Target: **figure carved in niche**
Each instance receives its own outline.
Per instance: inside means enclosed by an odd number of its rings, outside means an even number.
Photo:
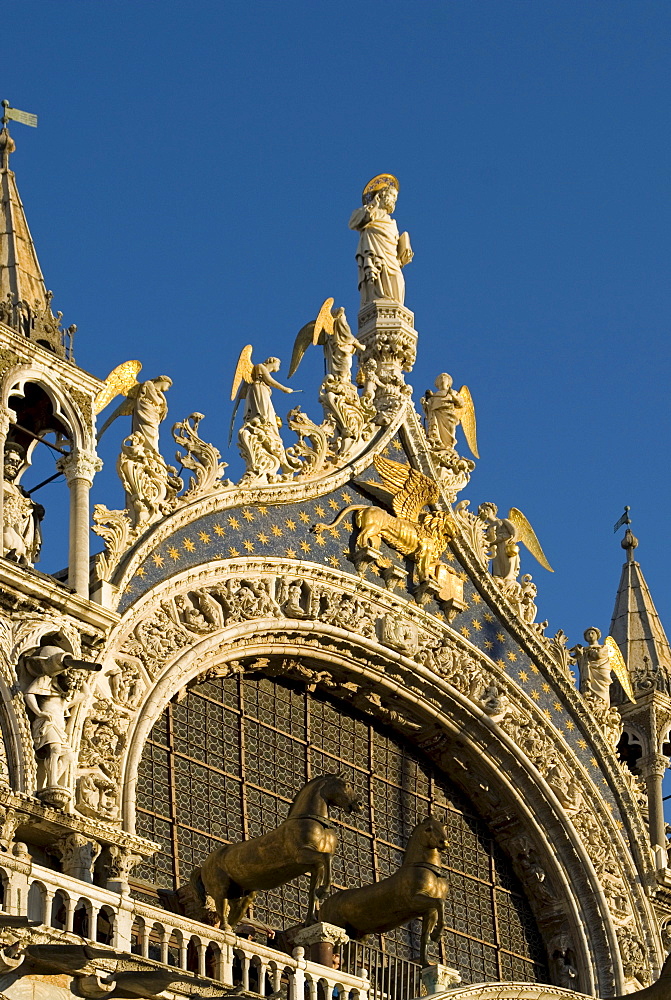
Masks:
[[[633,703],[635,699],[630,677],[619,648],[611,636],[606,637],[604,644],[600,645],[601,631],[595,627],[590,627],[583,633],[587,646],[578,643],[569,651],[579,670],[579,690],[587,699],[594,699],[610,707],[610,686],[614,672],[623,689]]]
[[[43,506],[31,500],[29,495],[16,481],[25,461],[25,451],[21,445],[10,441],[5,444],[4,458],[3,507],[3,556],[25,567],[30,567],[38,561],[42,540],[40,525],[45,513]]]
[[[349,221],[349,228],[361,232],[356,253],[358,272],[358,285],[361,295],[361,306],[378,299],[390,299],[404,305],[405,283],[402,270],[413,258],[408,232],[399,235],[397,224],[391,216],[395,208],[399,191],[399,182],[393,175],[383,174],[375,177],[365,187],[362,196],[362,207],[355,210]]]
[[[294,390],[279,383],[272,375],[280,369],[280,359],[271,357],[261,364],[252,364],[252,345],[246,345],[240,353],[233,379],[231,398],[235,403],[231,420],[229,442],[232,434],[236,414],[241,400],[245,401],[243,424],[238,434],[238,447],[247,468],[241,482],[275,482],[279,470],[286,474],[291,472],[279,430],[281,422],[276,413],[272,401],[272,390],[276,389],[291,394]]]
[[[426,417],[427,436],[431,445],[438,450],[454,452],[456,445],[456,431],[458,424],[462,425],[468,446],[474,456],[478,458],[475,410],[470,392],[467,386],[463,386],[459,391],[454,390],[452,377],[446,373],[442,373],[435,380],[436,391],[427,390],[421,401]]]
[[[76,670],[99,671],[102,665],[74,658],[59,634],[42,637],[39,648],[31,654],[24,654],[20,660],[18,670],[19,682],[27,709],[31,717],[31,730],[38,763],[38,781],[40,789],[43,793],[63,792],[69,767],[74,758],[67,730],[67,721],[78,694],[76,681],[70,672]]]

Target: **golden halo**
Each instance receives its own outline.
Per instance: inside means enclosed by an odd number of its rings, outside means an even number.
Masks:
[[[362,201],[364,204],[373,196],[375,192],[387,187],[394,187],[398,193],[401,188],[398,179],[394,176],[390,174],[381,174],[376,176],[368,182],[363,191],[362,196]]]

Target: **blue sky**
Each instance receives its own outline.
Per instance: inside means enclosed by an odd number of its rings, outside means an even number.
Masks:
[[[539,584],[539,613],[576,642],[588,624],[608,628],[623,555],[611,526],[630,503],[641,562],[662,616],[671,630],[671,596],[667,587],[670,424],[668,413],[670,236],[669,141],[671,7],[667,2],[464,0],[362,6],[351,2],[51,2],[24,0],[5,17],[2,97],[41,116],[38,130],[13,127],[18,149],[12,160],[54,306],[78,326],[76,360],[99,377],[128,357],[143,361],[143,376],[171,375],[169,424],[197,409],[206,414],[201,433],[226,451],[231,376],[239,348],[251,341],[257,359],[278,353],[286,376],[294,335],[329,294],[346,307],[354,327],[358,301],[353,255],[357,237],[346,226],[364,183],[377,172],[393,172],[402,181],[396,219],[411,235],[416,257],[406,272],[407,296],[420,335],[418,364],[409,379],[418,399],[441,370],[468,384],[476,401],[481,460],[463,497],[521,508],[533,525],[556,572],[550,576],[528,556],[523,566]],[[121,505],[113,461],[123,428],[107,433],[95,500]],[[317,416],[318,351],[294,378],[303,408]],[[65,560],[57,513],[45,520],[47,571]],[[55,512],[59,485],[44,488],[41,500]],[[240,459],[226,455],[236,476]]]

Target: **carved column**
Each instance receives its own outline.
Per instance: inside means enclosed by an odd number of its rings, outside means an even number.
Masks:
[[[104,859],[106,872],[106,887],[111,891],[121,894],[128,892],[129,887],[128,882],[131,871],[142,859],[140,855],[135,854],[117,845],[109,845]]]
[[[90,542],[89,493],[96,472],[102,468],[102,462],[93,451],[74,449],[70,455],[58,460],[57,467],[64,473],[70,492],[69,559],[69,570],[68,583],[79,595],[88,599],[89,595],[89,554]]]
[[[377,373],[383,385],[377,388],[375,400],[378,411],[378,423],[388,423],[404,398],[408,390],[405,386],[404,373],[412,370],[416,357],[417,334],[414,328],[414,314],[402,305],[391,300],[376,300],[363,306],[358,315],[358,338],[365,346],[363,360],[374,359],[377,364]]]
[[[639,768],[646,781],[648,799],[650,840],[655,856],[658,868],[667,866],[666,855],[666,840],[662,785],[663,778],[668,766],[668,760],[664,755],[655,753],[642,758],[639,762]]]
[[[50,849],[60,858],[64,874],[71,876],[89,884],[93,883],[93,866],[100,852],[101,848],[97,842],[79,833],[73,833],[65,836],[56,841]]]
[[[14,414],[7,408],[0,406],[0,474],[4,482],[4,452],[6,440],[12,422]],[[0,491],[0,555],[4,555],[4,541],[3,537],[4,529],[4,487]]]

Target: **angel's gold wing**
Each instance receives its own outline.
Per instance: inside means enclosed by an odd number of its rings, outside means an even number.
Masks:
[[[532,527],[522,512],[514,507],[509,510],[508,518],[517,530],[517,539],[525,545],[529,551],[546,570],[553,572],[552,568],[549,564],[535,533]]]
[[[313,343],[313,339],[315,328],[315,321],[311,321],[301,328],[295,340],[288,374],[288,378],[294,375],[308,347]]]
[[[327,298],[321,306],[315,321],[313,337],[313,345],[325,342],[319,337],[323,333],[329,335],[333,334],[334,328],[334,318],[331,311],[334,305],[334,298]]]
[[[295,340],[289,370],[289,378],[295,373],[309,345],[322,345],[325,341],[325,337],[333,333],[334,325],[334,319],[331,312],[334,302],[334,298],[328,298],[321,306],[316,319],[311,321],[301,328]]]
[[[423,507],[436,502],[439,497],[439,489],[435,482],[416,469],[375,454],[372,461],[382,481],[383,487],[392,494],[392,507],[396,515],[417,523],[419,513]]]
[[[459,391],[458,394],[464,405],[461,411],[461,415],[460,420],[468,446],[475,458],[479,459],[479,455],[477,447],[476,421],[474,403],[470,391],[465,384]]]
[[[609,635],[605,638],[604,645],[608,652],[611,668],[627,697],[633,702],[635,702],[635,697],[628,669],[623,658],[619,648],[613,637]]]
[[[251,383],[253,365],[251,359],[253,350],[252,345],[246,345],[242,350],[238,359],[233,379],[231,393],[231,400],[235,399],[240,384],[243,380],[247,383]]]
[[[143,367],[140,361],[130,360],[119,365],[109,373],[102,388],[94,400],[94,414],[98,414],[119,394],[128,395],[129,391],[137,384],[137,376]]]

